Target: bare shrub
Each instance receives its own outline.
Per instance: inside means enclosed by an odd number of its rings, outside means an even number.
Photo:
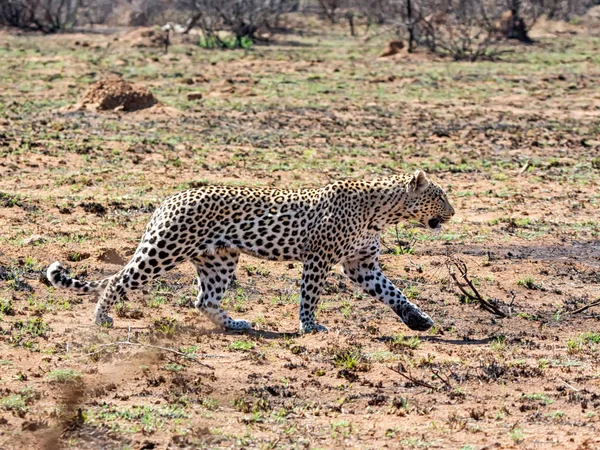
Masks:
[[[434,53],[445,56],[450,56],[456,60],[464,60],[475,61],[482,58],[493,58],[501,52],[496,46],[504,39],[497,31],[495,19],[499,12],[498,8],[491,4],[475,0],[462,0],[455,6],[445,2],[440,2],[440,8],[426,16],[422,15],[414,22],[417,30],[415,38],[424,46]]]
[[[389,20],[399,16],[404,2],[396,0],[356,0],[353,4],[359,14],[365,18],[367,22],[367,30],[372,25],[383,25],[391,21]]]
[[[340,6],[340,0],[318,0],[321,10],[322,14],[332,23],[336,23],[337,20],[336,13]]]
[[[254,42],[259,39],[259,32],[270,28],[272,23],[276,23],[281,14],[295,10],[298,5],[298,0],[179,0],[178,7],[190,14],[187,27],[188,31],[195,26],[202,30],[204,37],[203,44],[208,47],[218,47],[222,48],[233,47],[242,48],[245,42],[249,41]],[[233,42],[226,41],[218,32],[227,31],[233,35]]]
[[[560,19],[567,20],[578,14],[582,14],[597,1],[595,0],[375,0],[355,0],[354,6],[367,18],[368,23],[389,24],[400,38],[407,37],[409,53],[419,46],[424,47],[436,54],[453,57],[458,60],[469,60],[473,61],[483,58],[493,58],[501,53],[497,46],[506,39],[514,39],[526,43],[533,43],[528,33],[531,28],[543,14],[552,19]]]
[[[169,12],[172,12],[172,2],[168,0],[131,0],[131,5],[132,13],[130,21],[130,25],[135,26],[146,26],[158,24],[163,24],[167,22],[171,19]]]
[[[71,28],[77,24],[79,14],[80,0],[2,0],[0,3],[0,25],[10,26],[30,31],[40,31],[46,33],[51,33]]]
[[[104,24],[110,17],[113,13],[116,5],[116,0],[80,0],[80,5],[81,15],[85,20],[85,22],[92,25],[99,24]]]

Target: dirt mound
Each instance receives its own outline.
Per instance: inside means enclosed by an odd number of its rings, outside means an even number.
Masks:
[[[168,34],[161,30],[150,27],[144,27],[142,28],[138,28],[125,34],[125,35],[121,37],[121,41],[133,47],[141,48],[164,47],[168,39]]]
[[[385,57],[394,55],[400,53],[401,51],[404,47],[404,42],[401,40],[393,40],[389,42],[387,47],[384,51],[380,56],[381,57]]]
[[[108,110],[135,111],[149,108],[159,103],[155,96],[146,88],[132,85],[124,80],[118,75],[110,74],[103,79],[91,85],[79,103],[78,107],[82,109],[90,109],[103,111]]]

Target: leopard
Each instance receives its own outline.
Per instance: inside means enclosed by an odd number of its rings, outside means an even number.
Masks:
[[[383,273],[379,259],[381,252],[381,236],[388,228],[405,220],[435,232],[451,220],[455,212],[443,188],[419,169],[412,173],[393,174],[368,180],[360,179],[335,181],[319,188],[284,189],[213,184],[183,191],[168,198],[155,210],[132,257],[118,273],[98,281],[86,281],[72,278],[60,262],[56,261],[47,268],[46,276],[53,286],[85,293],[100,292],[93,319],[97,325],[111,327],[114,323],[109,314],[111,306],[126,299],[127,292],[139,289],[183,263],[190,262],[195,266],[199,293],[193,305],[215,325],[228,330],[251,330],[254,324],[246,320],[232,318],[220,303],[234,279],[240,254],[276,261],[296,261],[302,263],[299,309],[299,333],[328,332],[327,327],[316,322],[316,312],[328,275],[336,265],[341,265],[345,275],[372,297],[391,308],[400,320],[411,330],[426,331],[433,326],[433,319],[414,304]]]

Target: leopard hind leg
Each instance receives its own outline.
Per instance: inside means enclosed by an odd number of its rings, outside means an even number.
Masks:
[[[199,291],[195,306],[214,324],[227,329],[236,330],[245,330],[253,328],[251,323],[245,320],[231,318],[227,312],[221,306],[221,302],[224,295],[234,276],[236,267],[239,259],[239,252],[234,250],[229,250],[225,251],[221,251],[215,254],[204,255],[194,258],[193,263],[195,264],[198,276],[198,287]]]

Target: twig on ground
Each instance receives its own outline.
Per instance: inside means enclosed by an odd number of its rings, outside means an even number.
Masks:
[[[440,371],[432,369],[431,370],[432,374],[437,378],[441,380],[446,386],[448,389],[453,390],[454,388],[451,384],[448,378],[445,379],[441,376]]]
[[[570,315],[574,315],[583,312],[592,307],[596,306],[600,306],[600,298],[596,300],[574,311],[570,313],[568,314]]]
[[[482,297],[468,276],[468,269],[466,264],[461,259],[454,257],[447,259],[446,263],[449,273],[459,290],[463,293],[463,295],[473,301],[477,301],[485,311],[501,317],[507,317],[508,315],[498,307]],[[457,278],[456,269],[459,272],[462,282]],[[471,291],[467,290],[463,282]]]
[[[514,291],[510,291],[511,297],[512,295],[511,300],[508,306],[508,313],[510,317],[512,314],[512,307],[516,297],[516,295]]]
[[[559,381],[569,388],[576,392],[579,392],[579,389],[576,388],[571,385],[562,379],[561,378],[557,378],[558,382]]]
[[[399,363],[398,368],[388,367],[388,368],[414,384],[431,389],[437,391],[440,389],[433,385],[426,382],[413,377],[410,373],[406,371],[405,367]]]

